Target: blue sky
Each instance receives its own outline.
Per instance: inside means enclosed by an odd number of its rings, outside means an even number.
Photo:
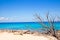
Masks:
[[[49,11],[50,15],[54,17],[55,16],[60,16],[60,0],[0,0],[0,22],[29,22],[36,21],[32,19],[34,19],[34,16],[32,16],[36,13],[40,14],[42,17],[43,18],[45,19],[45,16],[48,11]]]

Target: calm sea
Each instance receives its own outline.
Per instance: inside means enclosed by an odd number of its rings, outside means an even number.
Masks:
[[[35,30],[43,27],[42,26],[42,25],[37,22],[6,22],[4,23],[0,23],[0,27],[1,31],[2,29],[15,30]],[[60,22],[55,22],[54,25],[56,30],[60,30]],[[49,26],[48,22],[44,22],[44,25],[45,23],[48,27]]]

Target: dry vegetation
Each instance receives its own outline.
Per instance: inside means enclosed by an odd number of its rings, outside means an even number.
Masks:
[[[50,19],[49,12],[46,16],[46,18],[48,22],[49,26],[48,26],[45,24],[44,23],[41,17],[41,15],[40,17],[37,13],[35,16],[36,16],[36,20],[38,20],[38,22],[41,26],[42,25],[43,28],[38,29],[44,31],[42,33],[44,34],[53,36],[59,40],[60,40],[60,31],[59,33],[56,29],[55,31],[54,21],[55,23],[55,18],[53,18],[51,17]]]

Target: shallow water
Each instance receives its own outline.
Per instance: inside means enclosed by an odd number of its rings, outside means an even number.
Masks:
[[[0,23],[0,29],[4,29],[13,30],[33,30],[34,28],[34,30],[38,29],[42,27],[42,25],[37,22],[7,22],[3,23]],[[60,30],[60,22],[55,22],[54,25],[56,30]],[[45,23],[48,27],[49,26],[48,22],[44,22],[44,25]]]

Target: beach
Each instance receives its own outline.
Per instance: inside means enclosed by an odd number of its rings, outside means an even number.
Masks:
[[[0,0],[0,40],[60,40],[60,0]]]
[[[25,30],[21,31],[21,30],[16,31],[15,29],[15,31],[9,30],[0,30],[0,40],[57,40],[55,37],[47,35],[39,34],[36,32],[33,33],[28,31],[28,30],[23,31]]]

